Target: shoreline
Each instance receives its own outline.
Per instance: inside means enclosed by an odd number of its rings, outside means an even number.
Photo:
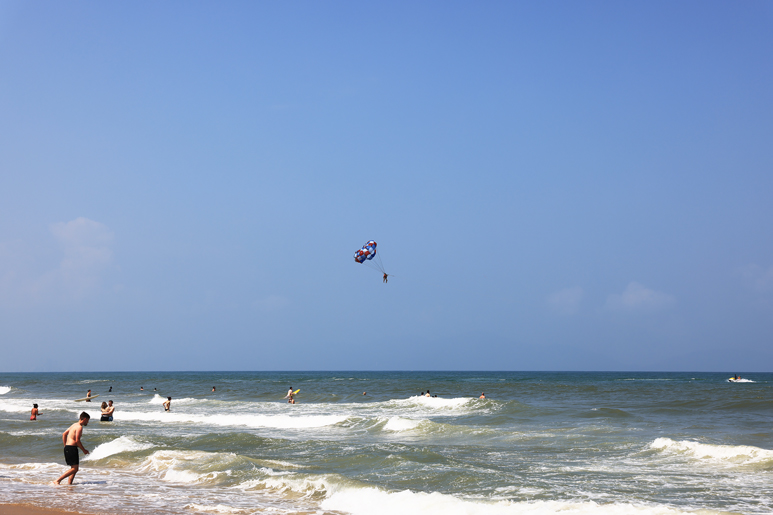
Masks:
[[[0,515],[86,515],[80,512],[69,511],[53,508],[45,508],[29,504],[12,504],[0,503]]]

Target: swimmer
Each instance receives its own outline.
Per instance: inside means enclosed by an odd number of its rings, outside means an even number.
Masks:
[[[82,412],[79,417],[79,421],[71,425],[62,435],[62,439],[64,446],[64,453],[66,464],[72,467],[55,481],[54,484],[59,485],[62,480],[69,477],[68,484],[72,484],[75,476],[79,469],[79,460],[78,449],[82,450],[87,456],[89,452],[82,444],[81,439],[83,428],[88,425],[90,417],[88,413]]]
[[[480,399],[486,399],[485,394],[486,393],[482,392],[479,398]]]
[[[428,389],[426,393],[426,397],[431,397],[430,390]]]
[[[112,392],[112,386],[110,386],[109,389],[108,393]]]
[[[91,390],[89,389],[86,396],[86,402],[91,402],[91,398],[90,400],[91,394]]]
[[[215,386],[212,387],[212,392],[215,392],[216,390]]]
[[[172,398],[171,397],[167,397],[167,401],[164,402],[163,405],[165,412],[169,412],[170,410],[171,402]]]
[[[39,414],[38,405],[39,404],[33,404],[33,409],[32,407],[30,419],[32,421],[37,420],[37,415]]]
[[[107,402],[103,401],[101,405],[101,415],[100,422],[104,422],[109,421],[109,415],[107,409],[108,407]]]
[[[289,404],[295,404],[296,402],[294,398],[294,397],[291,396],[288,401]]]
[[[107,414],[109,418],[108,422],[109,421],[113,422],[113,413],[115,409],[114,405],[113,407],[113,402],[114,401],[110,400],[108,401]]]
[[[141,386],[140,389],[142,391],[144,391],[144,387]]]

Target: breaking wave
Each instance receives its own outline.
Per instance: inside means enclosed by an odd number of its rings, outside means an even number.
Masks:
[[[126,452],[132,452],[150,449],[154,445],[145,443],[139,442],[128,436],[122,436],[109,442],[98,445],[92,452],[83,459],[85,460],[99,460],[114,455]]]
[[[730,463],[737,465],[741,465],[766,463],[773,465],[773,450],[769,450],[751,446],[743,446],[708,444],[685,440],[677,441],[665,437],[657,439],[650,444],[650,448],[667,454],[680,455],[703,461]]]

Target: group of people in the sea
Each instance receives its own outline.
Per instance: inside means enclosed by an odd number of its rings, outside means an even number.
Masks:
[[[84,447],[81,438],[84,429],[89,423],[90,415],[85,411],[80,414],[78,422],[74,423],[62,434],[65,462],[71,468],[52,483],[59,485],[63,479],[69,478],[68,484],[72,484],[75,476],[79,469],[79,448],[86,456],[90,452]],[[113,421],[114,408],[112,399],[101,404],[101,422],[109,422]],[[295,395],[298,391],[290,387],[285,397],[289,404],[296,404]],[[40,412],[37,404],[33,404],[30,420],[36,420]],[[168,396],[163,405],[165,412],[170,412],[172,397]],[[428,388],[426,392],[422,391],[420,395],[424,397],[438,398],[436,394],[432,395]],[[88,391],[85,401],[91,402],[91,390]],[[485,393],[481,393],[479,399],[485,399]],[[216,392],[216,387],[212,386],[212,392]],[[111,386],[108,392],[113,392]],[[142,385],[139,390],[144,391]],[[153,391],[158,391],[155,387]]]

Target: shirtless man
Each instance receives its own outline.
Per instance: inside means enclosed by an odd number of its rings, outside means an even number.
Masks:
[[[37,420],[37,415],[41,413],[39,412],[38,408],[38,404],[33,404],[33,409],[32,407],[31,413],[30,420]]]
[[[171,402],[172,398],[171,397],[167,397],[167,401],[164,402],[163,405],[165,411],[168,412],[170,411]]]
[[[114,405],[113,407],[113,402],[114,401],[110,400],[108,402],[108,406],[106,410],[106,414],[108,415],[109,419],[109,421],[113,421],[113,413],[115,409]]]
[[[83,412],[79,416],[79,421],[71,425],[62,435],[62,439],[64,446],[64,453],[66,464],[72,467],[55,481],[54,484],[59,485],[62,480],[69,477],[68,485],[72,484],[75,476],[79,469],[79,462],[78,447],[88,456],[89,451],[85,449],[81,441],[83,427],[87,426],[90,418],[89,413]]]

